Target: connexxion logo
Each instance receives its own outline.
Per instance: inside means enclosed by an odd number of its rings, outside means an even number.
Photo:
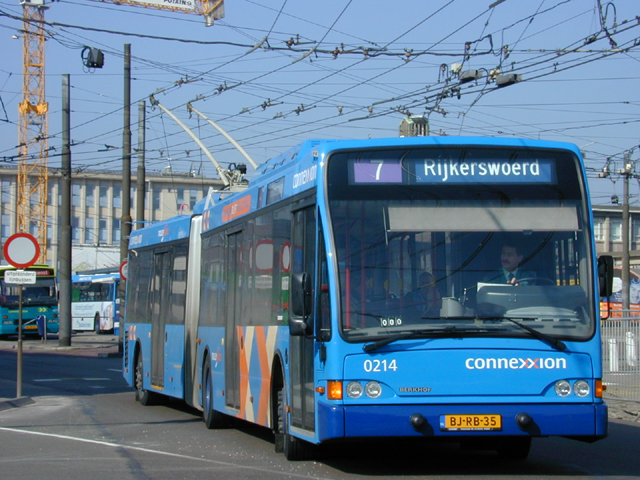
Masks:
[[[567,363],[565,358],[478,358],[468,358],[465,362],[466,368],[472,370],[476,369],[480,370],[485,369],[567,369]]]

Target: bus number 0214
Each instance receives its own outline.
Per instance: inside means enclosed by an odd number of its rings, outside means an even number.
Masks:
[[[397,371],[398,367],[395,359],[389,361],[385,360],[368,360],[370,359],[364,361],[364,369],[366,373],[372,372],[376,372]]]

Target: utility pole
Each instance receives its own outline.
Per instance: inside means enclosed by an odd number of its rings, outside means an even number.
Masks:
[[[71,164],[70,141],[70,74],[64,74],[62,78],[62,147],[61,168],[62,178],[60,183],[61,193],[60,233],[59,258],[59,279],[60,283],[59,310],[59,346],[71,346],[71,319],[72,315],[71,302],[71,277],[72,255],[71,222]]]
[[[142,228],[144,225],[145,188],[146,184],[145,171],[145,151],[146,105],[146,101],[142,100],[139,103],[139,107],[138,150],[138,162],[136,180],[136,229]]]
[[[130,98],[131,88],[130,84],[131,80],[131,44],[125,44],[124,65],[124,117],[123,140],[122,198],[121,235],[120,255],[121,265],[127,260],[129,237],[130,237],[132,220],[130,212],[131,195],[130,191],[131,185],[131,139]],[[119,317],[120,321],[119,336],[119,350],[122,350],[124,325],[122,321],[124,317],[126,282],[125,278],[120,280],[118,294],[119,302]]]
[[[623,198],[622,221],[622,269],[621,273],[622,287],[622,309],[629,312],[630,306],[630,254],[629,250],[630,246],[629,209],[629,179],[633,175],[633,165],[630,159],[630,152],[625,152],[624,157],[624,168],[619,172],[623,177]]]

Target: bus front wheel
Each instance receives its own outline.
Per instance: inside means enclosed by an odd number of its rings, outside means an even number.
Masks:
[[[286,388],[282,388],[277,393],[278,408],[277,409],[277,429],[275,437],[275,447],[277,452],[283,452],[286,458],[291,461],[304,460],[312,458],[314,454],[314,446],[310,443],[292,436],[289,434],[288,419],[286,404]]]
[[[204,372],[202,384],[203,386],[203,397],[202,401],[203,411],[203,421],[208,429],[213,429],[226,428],[230,426],[230,417],[213,409],[213,404],[214,394],[211,368],[208,362]]]

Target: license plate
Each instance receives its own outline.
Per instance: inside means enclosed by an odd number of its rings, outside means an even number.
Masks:
[[[35,330],[37,329],[37,325],[27,325],[23,328],[26,330]]]
[[[502,429],[501,420],[501,415],[493,414],[484,414],[480,415],[472,414],[465,414],[463,415],[442,415],[440,418],[440,429],[447,431],[493,431]]]

